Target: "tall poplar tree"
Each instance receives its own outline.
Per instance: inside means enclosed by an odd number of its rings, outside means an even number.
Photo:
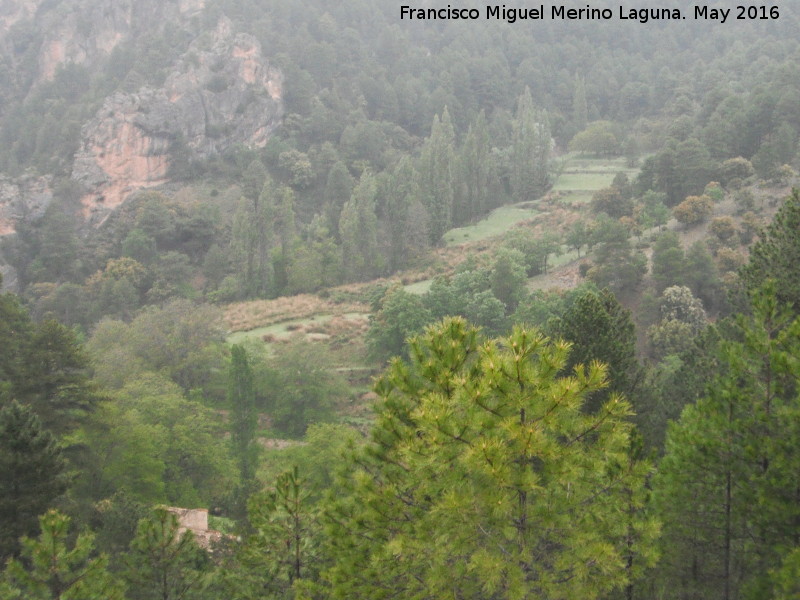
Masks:
[[[551,185],[549,168],[552,141],[548,119],[545,111],[535,109],[529,87],[525,90],[518,100],[516,113],[513,125],[513,137],[511,157],[511,186],[514,199],[518,202],[533,200],[542,195]]]
[[[257,456],[257,448],[255,444],[255,437],[257,425],[257,417],[255,405],[255,393],[252,369],[249,364],[247,353],[243,346],[234,344],[231,348],[231,359],[228,375],[228,387],[227,398],[231,412],[231,438],[234,452],[239,463],[240,473],[243,485],[247,486],[254,480]]]
[[[419,185],[421,196],[430,216],[429,235],[432,244],[438,244],[446,231],[452,226],[453,218],[455,142],[455,134],[448,110],[445,106],[441,118],[435,115],[431,129],[431,134],[423,149],[419,167],[420,179]]]
[[[585,82],[585,78],[576,74],[573,89],[573,104],[572,108],[573,116],[573,123],[579,132],[584,130],[588,123],[588,112]]]
[[[258,197],[254,199],[242,198],[233,219],[233,227],[231,244],[234,257],[234,264],[238,265],[239,271],[240,288],[246,297],[264,297],[271,292],[273,280],[272,261],[271,253],[274,242],[274,222],[276,217],[275,194],[273,183],[268,179],[264,184]]]
[[[378,250],[378,225],[375,209],[377,190],[375,178],[370,172],[365,172],[356,186],[350,199],[343,208],[339,223],[339,235],[342,242],[342,252],[343,268],[346,278],[352,281],[365,279],[378,275],[383,263],[382,258]]]
[[[491,145],[487,122],[482,110],[469,128],[459,155],[457,177],[454,182],[455,192],[453,215],[453,224],[457,226],[465,224],[486,213],[495,206],[496,198],[492,196],[492,188],[496,181],[491,154]]]

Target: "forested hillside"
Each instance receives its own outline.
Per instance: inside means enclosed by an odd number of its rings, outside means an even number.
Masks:
[[[547,4],[543,19],[499,19],[479,1],[475,20],[401,18],[400,6],[388,1],[7,0],[0,11],[0,599],[520,598],[789,600],[800,595],[800,147],[800,13],[787,5],[747,12],[717,1],[703,15],[730,13],[723,23],[682,7],[685,20],[628,19],[610,2],[611,18],[559,18]],[[661,11],[660,3],[643,0],[636,9]]]

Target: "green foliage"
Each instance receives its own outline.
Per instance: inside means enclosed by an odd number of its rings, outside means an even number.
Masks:
[[[247,353],[243,346],[234,344],[231,348],[231,360],[228,371],[228,383],[227,400],[231,413],[231,437],[233,452],[238,460],[241,479],[244,485],[249,485],[254,478],[257,464],[258,450],[256,443],[257,416],[255,402],[255,392],[253,374],[248,359]]]
[[[652,276],[656,291],[660,295],[667,287],[683,284],[686,265],[684,252],[676,232],[667,231],[658,236],[653,247],[652,262]]]
[[[38,539],[22,538],[22,553],[24,562],[12,559],[7,565],[3,579],[0,583],[0,599],[9,600],[125,600],[124,588],[119,580],[108,573],[108,558],[104,555],[94,557],[93,535],[89,533],[79,533],[71,548],[69,530],[70,518],[52,509],[39,518],[41,533]]]
[[[276,213],[276,192],[270,180],[264,183],[259,195],[253,200],[242,198],[233,219],[231,249],[234,264],[238,265],[238,273],[240,288],[243,296],[248,297],[265,296],[273,290],[273,267],[272,250]]]
[[[665,204],[666,199],[666,194],[654,192],[650,190],[643,196],[641,209],[637,216],[640,224],[645,228],[658,227],[660,228],[668,222],[671,215],[669,208]]]
[[[537,109],[534,105],[530,90],[527,86],[522,95],[518,98],[515,118],[513,122],[513,140],[511,148],[511,158],[510,181],[513,197],[518,202],[534,200],[542,195],[551,186],[550,173],[551,136],[549,119],[545,112]]]
[[[14,399],[33,408],[46,429],[59,433],[71,431],[89,413],[100,398],[97,390],[88,377],[89,360],[74,331],[53,320],[47,320],[34,325],[16,297],[10,294],[2,294],[0,298],[0,332],[3,336],[3,343],[0,347],[0,403]]]
[[[617,295],[629,294],[636,289],[647,271],[647,259],[641,252],[633,252],[630,244],[626,228],[618,221],[607,219],[598,219],[591,235],[592,244],[596,244],[595,257],[595,265],[587,272],[587,277],[600,288],[607,287]]]
[[[263,406],[270,416],[272,426],[277,432],[295,438],[302,437],[309,425],[331,420],[333,416],[333,406],[346,395],[346,385],[341,376],[334,371],[330,356],[314,344],[301,340],[294,340],[281,349],[281,353],[267,359],[263,365],[254,368],[255,372],[257,393]]]
[[[382,257],[378,249],[378,225],[375,210],[377,187],[374,176],[367,171],[362,176],[355,188],[350,199],[343,207],[339,222],[339,236],[342,241],[342,264],[345,277],[349,280],[358,280],[375,276],[383,269]]]
[[[569,150],[573,152],[577,152],[599,156],[619,156],[622,152],[622,147],[613,123],[606,121],[597,121],[592,123],[582,131],[574,136],[569,143]]]
[[[628,585],[653,559],[654,523],[642,514],[647,463],[631,459],[629,405],[615,394],[597,414],[581,411],[587,395],[605,387],[605,367],[597,363],[566,378],[558,375],[567,364],[568,344],[551,342],[538,332],[516,329],[509,338],[486,342],[461,319],[448,319],[414,340],[408,364],[397,360],[375,385],[381,402],[371,443],[354,458],[350,472],[329,509],[331,568],[323,577],[335,597],[373,598],[386,594],[408,597],[471,597],[521,598],[530,596],[599,598]]]
[[[23,406],[12,400],[0,410],[0,558],[17,555],[19,551],[18,541],[20,537],[32,534],[35,530],[38,516],[59,496],[66,491],[69,479],[66,473],[66,462],[54,437],[41,427],[40,421],[30,408]]]
[[[333,423],[318,423],[309,425],[301,443],[290,445],[280,450],[275,449],[263,456],[259,473],[261,480],[273,481],[290,465],[298,467],[307,486],[311,501],[316,502],[332,486],[335,476],[346,463],[345,456],[362,441],[362,435],[355,429],[348,425]]]
[[[259,493],[251,497],[248,503],[248,513],[250,525],[254,533],[249,536],[238,552],[239,568],[228,575],[228,586],[238,598],[262,598],[266,593],[278,597],[291,597],[291,586],[302,578],[314,577],[319,568],[318,553],[319,538],[321,530],[316,509],[311,504],[307,480],[300,477],[297,466],[277,476],[273,490]]]
[[[455,149],[455,132],[446,106],[440,119],[438,115],[434,117],[430,136],[423,150],[418,171],[420,176],[419,185],[423,198],[423,202],[430,216],[429,231],[430,243],[434,245],[439,243],[443,234],[453,225]]]
[[[419,296],[405,291],[399,286],[388,289],[380,302],[379,309],[371,318],[369,331],[367,335],[367,343],[372,356],[384,360],[394,356],[404,356],[406,352],[406,339],[418,333],[433,320],[431,313],[424,305]]]
[[[775,281],[777,297],[783,305],[792,306],[796,314],[800,309],[800,245],[798,241],[798,232],[800,232],[800,190],[794,189],[760,239],[751,249],[749,263],[740,270],[740,276],[745,287],[751,291],[758,289],[768,278]]]
[[[502,248],[496,252],[490,275],[490,282],[492,294],[506,306],[506,311],[512,313],[526,292],[527,275],[524,264],[525,257],[519,251]]]
[[[579,365],[588,365],[597,360],[607,366],[608,387],[588,396],[585,407],[587,411],[594,412],[615,393],[623,394],[630,398],[635,398],[633,392],[640,376],[640,369],[636,356],[634,327],[630,312],[622,306],[608,289],[597,292],[590,290],[580,294],[560,318],[550,322],[547,327],[553,335],[573,344],[565,368],[565,373],[570,373]]]
[[[655,484],[659,509],[665,524],[664,553],[660,574],[672,584],[665,588],[667,598],[687,595],[754,598],[771,597],[769,571],[778,564],[787,548],[792,547],[797,531],[798,509],[793,481],[800,459],[794,439],[800,402],[797,391],[797,367],[800,354],[800,320],[794,319],[778,304],[773,286],[753,296],[753,318],[739,317],[733,339],[722,342],[718,369],[703,398],[685,409],[679,422],[669,429],[666,450]]]
[[[149,517],[140,520],[135,538],[131,542],[130,551],[126,558],[126,570],[124,574],[129,586],[129,595],[132,600],[187,600],[191,598],[197,598],[199,593],[211,583],[211,566],[209,556],[196,545],[192,531],[180,531],[177,516],[164,507],[157,507]]]
[[[120,388],[130,379],[138,376],[144,371],[164,373],[185,390],[211,387],[223,363],[223,329],[220,310],[208,305],[195,305],[186,300],[174,300],[161,307],[150,307],[142,311],[129,324],[107,319],[98,324],[86,345],[91,356],[96,378],[104,385],[111,388]]]
[[[102,498],[122,489],[134,499],[146,503],[169,502],[184,505],[207,504],[224,497],[229,491],[234,480],[232,472],[233,462],[216,415],[213,411],[196,402],[183,398],[179,388],[164,378],[150,374],[129,383],[115,395],[115,401],[103,404],[77,438],[88,445],[91,451],[91,462],[85,466],[79,486],[89,497]]]

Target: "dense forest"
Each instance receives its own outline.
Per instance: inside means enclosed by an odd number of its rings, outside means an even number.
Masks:
[[[31,598],[74,600],[323,598],[792,599],[800,597],[800,45],[800,15],[783,5],[773,18],[631,22],[624,20],[402,20],[399,6],[385,0],[155,1],[11,0],[0,4],[0,319],[0,600]]]

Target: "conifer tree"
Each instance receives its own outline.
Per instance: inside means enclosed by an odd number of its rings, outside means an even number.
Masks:
[[[73,547],[68,547],[70,518],[52,509],[39,518],[41,533],[38,539],[23,538],[23,561],[11,560],[6,569],[4,578],[0,583],[0,600],[125,600],[124,588],[119,580],[108,573],[108,558],[104,555],[94,557],[94,536],[90,533],[81,533],[75,539]]]
[[[239,551],[237,568],[228,574],[227,584],[237,598],[244,598],[283,597],[290,592],[292,586],[303,578],[313,578],[320,567],[317,554],[320,530],[317,511],[311,504],[308,482],[300,476],[298,467],[295,466],[276,477],[274,489],[253,495],[248,502],[248,517],[253,531]]]
[[[198,597],[198,593],[210,584],[210,561],[208,555],[198,547],[191,532],[187,530],[181,531],[177,516],[164,507],[154,509],[152,516],[139,520],[136,535],[130,544],[130,551],[126,558],[127,566],[125,577],[129,584],[129,594],[132,600],[189,600]]]
[[[66,463],[54,437],[47,431],[42,429],[38,417],[31,409],[12,401],[0,411],[0,558],[18,554],[20,537],[32,534],[35,530],[38,516],[67,488]]]
[[[654,485],[659,511],[665,525],[664,558],[659,569],[664,582],[681,582],[670,586],[666,597],[772,598],[770,572],[800,535],[800,508],[796,475],[800,470],[800,453],[796,443],[800,404],[797,384],[800,373],[800,318],[794,319],[776,299],[775,284],[769,284],[753,296],[753,317],[739,316],[732,340],[722,341],[718,373],[710,383],[703,398],[684,410],[679,421],[669,428],[664,458]]]
[[[772,223],[766,230],[759,241],[752,247],[748,264],[741,269],[741,277],[746,288],[751,291],[758,289],[768,278],[774,279],[778,301],[787,306],[792,306],[795,314],[800,314],[800,189],[795,188],[775,217]]]
[[[591,410],[595,410],[606,401],[611,393],[616,392],[632,398],[632,392],[640,375],[640,368],[636,357],[634,325],[629,311],[622,306],[608,289],[597,292],[590,289],[579,296],[561,318],[550,324],[551,333],[573,344],[567,363],[566,372],[570,372],[578,365],[586,365],[598,360],[608,367],[609,386],[593,395],[587,405]]]
[[[628,585],[635,574],[653,562],[654,522],[643,515],[644,479],[651,468],[646,462],[632,459],[628,403],[616,394],[597,412],[588,414],[582,410],[587,395],[606,386],[606,367],[596,362],[568,377],[560,376],[568,358],[569,344],[550,341],[538,332],[518,328],[507,338],[485,342],[463,319],[454,318],[432,327],[411,342],[409,363],[396,360],[375,386],[381,401],[371,442],[353,458],[346,481],[329,510],[330,554],[335,563],[324,578],[336,598],[402,597],[407,598],[601,598]]]

